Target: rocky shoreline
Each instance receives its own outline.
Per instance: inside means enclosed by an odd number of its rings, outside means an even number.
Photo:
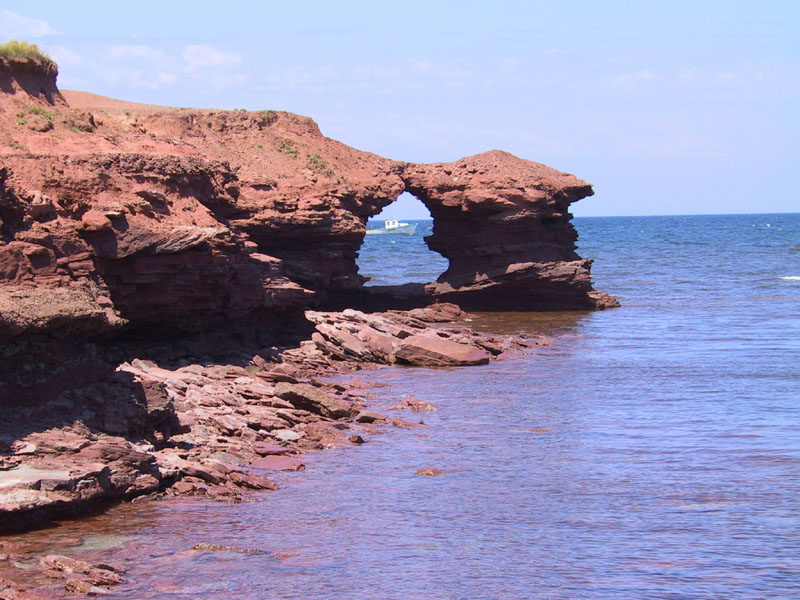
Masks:
[[[590,260],[577,255],[570,204],[593,194],[592,186],[570,174],[496,150],[447,163],[417,164],[382,158],[325,137],[311,118],[280,111],[221,111],[150,106],[57,89],[57,65],[45,59],[0,57],[0,512],[0,533],[27,529],[101,509],[115,502],[174,495],[238,502],[254,491],[274,489],[270,471],[302,468],[302,453],[360,443],[381,426],[420,427],[419,420],[374,413],[369,406],[369,391],[354,379],[345,384],[320,380],[323,376],[385,365],[448,367],[486,364],[542,341],[477,334],[462,324],[463,310],[597,310],[619,305],[613,297],[592,289]],[[369,288],[356,263],[367,221],[405,192],[413,193],[429,210],[435,223],[426,244],[450,263],[436,281]],[[55,556],[34,568],[66,576],[68,589],[93,594],[121,574],[113,569]],[[14,549],[0,546],[0,598],[24,598],[25,571],[15,568]],[[425,402],[411,402],[402,408],[425,412]]]
[[[6,426],[13,431],[26,426],[34,431],[15,440],[0,456],[0,489],[3,501],[3,534],[89,513],[113,502],[151,500],[190,496],[231,503],[250,499],[253,492],[278,489],[268,475],[274,471],[302,470],[304,453],[362,444],[384,427],[415,428],[426,426],[418,414],[436,409],[425,401],[411,398],[391,408],[405,413],[385,414],[370,410],[370,386],[353,377],[335,384],[320,377],[389,365],[448,367],[483,365],[550,341],[479,334],[464,325],[465,314],[456,305],[441,303],[422,309],[367,314],[353,309],[337,313],[308,311],[307,318],[316,325],[312,337],[293,348],[269,348],[251,357],[247,365],[213,364],[158,365],[155,361],[135,359],[118,365],[117,372],[129,375],[145,390],[143,429],[148,433],[141,438],[99,432],[79,421],[62,427],[36,420],[55,413],[56,406],[30,412],[6,413]],[[36,556],[21,546],[0,541],[0,598],[44,598],[24,585],[33,572],[47,574],[69,593],[96,595],[125,580],[123,571],[114,565],[94,565],[63,555]],[[419,475],[436,475],[435,469],[422,470]]]
[[[417,427],[418,423],[369,411],[366,391],[357,383],[325,383],[319,377],[387,365],[404,365],[433,367],[481,365],[539,342],[479,334],[454,323],[466,316],[453,304],[437,304],[425,309],[368,314],[353,310],[336,313],[308,311],[307,316],[316,325],[313,335],[294,349],[266,348],[243,364],[182,361],[180,365],[137,359],[118,365],[114,373],[133,380],[143,389],[143,402],[135,407],[110,403],[111,395],[94,398],[85,390],[70,408],[72,414],[92,411],[97,400],[105,404],[100,417],[63,424],[56,402],[4,411],[4,432],[14,432],[14,441],[0,447],[1,532],[19,531],[52,520],[80,515],[112,501],[128,500],[148,494],[199,495],[226,501],[239,501],[243,491],[276,489],[264,472],[301,468],[301,462],[287,458],[314,451],[363,441],[356,430],[360,424],[388,424],[398,427]],[[100,389],[114,384],[110,381],[97,383]],[[134,422],[140,436],[129,430]]]

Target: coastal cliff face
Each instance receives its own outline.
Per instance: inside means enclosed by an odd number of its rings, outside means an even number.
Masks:
[[[0,418],[0,469],[19,469],[20,456],[59,455],[57,443],[20,441],[50,431],[91,441],[74,443],[76,453],[104,436],[116,436],[118,458],[131,455],[120,481],[96,479],[98,498],[131,496],[163,487],[164,476],[133,442],[159,447],[172,433],[186,428],[177,409],[188,388],[179,381],[168,395],[163,380],[147,378],[148,366],[121,368],[135,360],[159,358],[175,366],[210,363],[222,356],[238,365],[213,375],[243,379],[282,359],[279,350],[315,335],[296,360],[307,365],[351,356],[363,361],[450,364],[435,356],[443,342],[422,337],[417,347],[400,341],[425,330],[418,324],[407,331],[392,323],[364,333],[367,318],[351,332],[333,335],[328,321],[313,324],[304,315],[309,308],[417,308],[445,301],[480,310],[594,309],[617,305],[614,299],[591,289],[590,262],[575,254],[576,232],[570,223],[569,204],[593,193],[590,185],[572,176],[497,150],[443,164],[415,164],[389,160],[324,137],[312,119],[280,111],[225,111],[166,108],[118,101],[81,92],[58,92],[56,66],[48,61],[0,58]],[[399,288],[365,288],[356,263],[367,221],[408,190],[430,209],[435,225],[427,245],[451,261],[438,281]],[[271,396],[273,388],[255,385],[236,402]],[[261,375],[273,384],[295,375]],[[89,453],[90,466],[106,460]],[[28,500],[15,504],[22,515]]]
[[[63,327],[94,332],[157,326],[189,332],[259,313],[325,304],[326,297],[345,291],[354,304],[365,295],[355,262],[368,220],[407,189],[427,205],[435,221],[428,245],[451,261],[448,270],[419,296],[420,305],[442,297],[484,309],[502,309],[511,296],[515,308],[587,309],[608,306],[612,301],[592,293],[588,262],[575,253],[576,232],[570,223],[569,204],[592,193],[591,186],[574,177],[496,150],[452,163],[424,165],[397,162],[356,150],[323,136],[311,119],[287,113],[172,109],[126,103],[75,92],[60,93],[55,86],[56,68],[51,64],[3,59],[0,103],[3,132],[0,149],[0,282],[9,307],[0,318],[0,336],[12,336]],[[52,301],[33,302],[46,289]]]

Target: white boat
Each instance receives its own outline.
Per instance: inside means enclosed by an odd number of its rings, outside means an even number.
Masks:
[[[382,228],[367,229],[366,233],[367,235],[380,234],[401,234],[414,235],[417,223],[408,223],[400,222],[395,219],[384,220],[384,227]]]

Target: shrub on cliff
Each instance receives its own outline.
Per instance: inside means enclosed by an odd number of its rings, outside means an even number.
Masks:
[[[39,49],[37,45],[29,43],[25,41],[19,41],[15,39],[0,45],[0,57],[29,58],[45,61],[52,63],[52,59]]]

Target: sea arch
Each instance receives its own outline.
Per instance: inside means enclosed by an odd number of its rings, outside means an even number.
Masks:
[[[434,223],[430,211],[420,199],[405,190],[378,214],[371,218],[367,223],[367,231],[384,230],[385,220],[394,220],[414,226],[413,233],[408,233],[408,227],[402,227],[404,233],[390,233],[382,235],[366,234],[358,252],[357,264],[359,273],[367,287],[425,283],[436,280],[449,266],[448,259],[428,247],[427,240],[432,234]]]

